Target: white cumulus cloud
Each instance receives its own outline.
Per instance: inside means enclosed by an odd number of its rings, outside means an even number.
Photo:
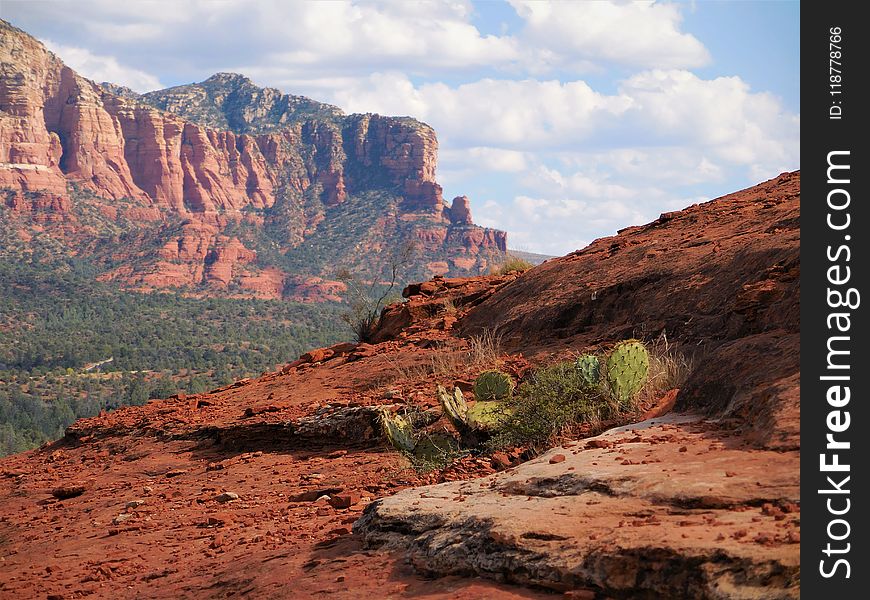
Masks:
[[[112,56],[98,55],[92,53],[86,49],[54,43],[50,40],[42,40],[47,48],[59,56],[70,67],[82,75],[97,82],[109,82],[119,84],[140,92],[150,91],[164,87],[155,76],[140,70],[127,67],[119,63],[117,59]]]
[[[680,7],[675,4],[665,4],[648,1],[616,2],[595,1],[579,2],[543,2],[536,0],[510,0],[516,11],[526,21],[522,37],[524,45],[535,49],[534,56],[540,63],[539,67],[574,67],[578,70],[584,70],[589,62],[605,61],[642,68],[687,68],[703,66],[709,62],[710,56],[703,44],[695,37],[680,30],[681,20]]]

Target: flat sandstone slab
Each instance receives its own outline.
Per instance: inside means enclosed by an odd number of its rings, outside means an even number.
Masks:
[[[781,452],[755,449],[745,444],[742,438],[691,415],[674,415],[619,429],[550,451],[533,461],[481,479],[408,489],[373,504],[354,528],[369,544],[408,549],[411,562],[419,571],[431,575],[475,573],[495,579],[562,590],[590,587],[615,595],[631,593],[635,597],[706,598],[799,598],[799,454],[795,451]]]

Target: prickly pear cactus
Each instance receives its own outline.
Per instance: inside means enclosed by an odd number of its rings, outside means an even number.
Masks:
[[[511,377],[507,374],[499,371],[489,370],[482,373],[477,377],[473,389],[476,401],[481,401],[502,400],[510,396],[514,388],[514,383]]]
[[[648,352],[641,342],[634,339],[619,343],[615,346],[607,361],[607,377],[610,389],[614,399],[623,404],[628,403],[634,395],[638,393],[645,383],[648,376],[649,364]]]
[[[381,415],[381,421],[384,432],[389,442],[399,451],[409,453],[414,451],[416,443],[413,432],[413,428],[409,420],[399,415],[394,415],[384,411]]]
[[[505,418],[504,405],[499,401],[476,401],[473,407],[468,410],[467,419],[467,424],[473,429],[483,431],[491,431],[500,425]]]
[[[448,393],[444,386],[438,385],[436,391],[441,406],[444,413],[457,430],[462,431],[467,425],[467,418],[468,408],[461,391],[458,387],[454,388],[453,394]]]
[[[594,387],[598,385],[600,380],[600,361],[597,356],[590,354],[586,354],[579,357],[576,362],[576,366],[586,386],[590,387]]]

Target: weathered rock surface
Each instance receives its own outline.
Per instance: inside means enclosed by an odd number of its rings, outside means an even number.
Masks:
[[[672,416],[609,432],[590,441],[601,443],[556,449],[526,464],[485,478],[409,489],[372,504],[353,528],[369,545],[406,548],[416,569],[428,575],[484,575],[497,580],[556,589],[593,588],[613,597],[722,598],[799,598],[799,480],[795,471],[799,458],[796,452],[755,451],[742,448],[735,435],[725,435],[698,417]]]
[[[207,394],[174,397],[78,421],[57,444],[0,460],[0,596],[44,597],[86,594],[95,597],[212,598],[217,594],[251,594],[259,598],[313,597],[326,593],[335,598],[426,596],[437,600],[486,598],[543,599],[548,595],[481,580],[448,577],[437,581],[422,580],[394,553],[366,550],[349,530],[368,502],[411,485],[492,472],[473,462],[465,470],[423,475],[412,468],[403,457],[385,448],[377,429],[379,411],[400,408],[382,397],[399,370],[418,371],[441,351],[420,348],[423,340],[435,335],[446,345],[462,347],[462,342],[439,332],[420,332],[403,345],[392,341],[374,345],[340,344],[308,353],[283,371],[239,382]],[[404,396],[435,401],[428,378],[400,379]]]
[[[127,256],[125,263],[103,277],[139,289],[198,286],[210,292],[225,292],[233,283],[244,294],[281,298],[285,289],[270,275],[261,283],[262,269],[244,268],[254,262],[257,246],[276,245],[283,254],[299,249],[299,267],[295,272],[277,263],[264,266],[281,269],[288,276],[321,276],[337,266],[333,256],[321,255],[319,262],[304,261],[307,248],[297,248],[323,228],[352,231],[357,245],[352,260],[339,249],[331,253],[354,265],[361,250],[370,254],[375,265],[379,253],[410,239],[419,242],[418,273],[427,276],[440,270],[425,267],[435,260],[453,274],[479,274],[506,252],[505,233],[473,225],[467,200],[461,206],[447,207],[435,178],[438,142],[433,128],[415,120],[367,114],[346,116],[336,107],[258,87],[241,75],[220,73],[201,83],[141,95],[110,85],[102,86],[81,77],[30,36],[0,20],[0,189],[10,192],[3,205],[35,223],[70,222],[85,197],[104,218],[104,229],[127,228],[126,244],[116,244],[114,257]],[[193,223],[182,235],[195,235],[197,245],[206,242],[202,227],[214,228],[209,243],[192,253],[179,242],[179,251],[169,260],[152,246],[154,239],[170,236],[180,223]],[[75,253],[92,246],[100,233],[81,227],[60,231]],[[375,217],[366,231],[356,226],[360,211],[371,211]],[[349,198],[376,196],[377,203],[344,206]],[[295,295],[316,301],[325,294]],[[245,234],[226,233],[243,227]]]
[[[799,449],[800,172],[794,172],[709,202],[664,215],[650,224],[623,230],[619,235],[599,240],[563,258],[553,259],[531,270],[480,303],[458,325],[465,334],[494,328],[508,345],[531,355],[539,348],[549,352],[555,343],[567,346],[591,346],[604,341],[634,337],[653,339],[663,334],[695,355],[695,369],[677,401],[677,408],[710,411],[753,430],[759,444],[785,449]]]

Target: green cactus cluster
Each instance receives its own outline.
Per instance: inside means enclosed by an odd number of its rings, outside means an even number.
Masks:
[[[585,354],[576,359],[576,367],[580,374],[582,380],[586,386],[591,388],[599,386],[600,381],[600,372],[601,366],[599,358],[592,354]]]
[[[489,370],[481,373],[475,381],[473,389],[476,401],[486,401],[503,400],[507,398],[512,394],[515,385],[512,378],[508,374],[495,370]]]
[[[627,340],[616,345],[607,359],[606,372],[608,384],[614,399],[623,404],[627,403],[641,390],[647,379],[649,370],[649,355],[643,344],[637,340]]]
[[[435,391],[443,414],[459,436],[428,432],[420,428],[422,418],[430,417],[437,420],[437,414],[430,411],[403,416],[384,412],[382,418],[384,433],[392,445],[419,464],[432,464],[465,448],[496,447],[527,444],[546,444],[555,433],[574,423],[597,422],[623,408],[631,408],[631,401],[643,388],[649,378],[650,358],[646,348],[640,341],[632,339],[617,343],[609,353],[601,355],[586,353],[571,361],[560,362],[541,368],[515,392],[515,383],[510,375],[496,370],[483,371],[473,383],[474,404],[467,403],[459,386],[450,391],[440,384]]]
[[[416,463],[437,463],[455,449],[455,443],[446,436],[436,434],[432,435],[424,434],[419,436],[415,433],[413,422],[407,417],[397,414],[393,414],[384,409],[381,414],[381,424],[385,435],[390,444],[399,451],[409,456]]]
[[[442,410],[450,422],[463,437],[467,436],[470,432],[483,432],[491,430],[498,426],[504,415],[500,401],[477,400],[470,408],[466,402],[460,389],[456,386],[451,394],[444,387],[439,385],[436,391]]]

